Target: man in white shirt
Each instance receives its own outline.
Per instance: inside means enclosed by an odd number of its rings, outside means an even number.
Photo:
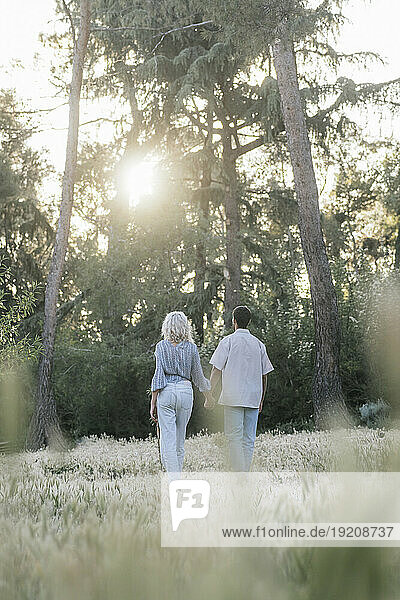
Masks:
[[[274,369],[268,356],[265,345],[247,329],[251,316],[250,310],[245,306],[238,306],[233,311],[232,320],[235,331],[221,340],[210,360],[213,367],[211,375],[211,389],[213,393],[222,375],[222,389],[218,404],[224,405],[224,424],[225,434],[228,441],[231,466],[233,471],[249,471],[252,462],[258,417],[263,405],[267,384],[267,374]],[[212,408],[208,400],[204,403],[206,408]]]

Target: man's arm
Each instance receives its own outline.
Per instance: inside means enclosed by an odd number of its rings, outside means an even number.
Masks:
[[[215,404],[215,398],[213,395],[217,386],[221,379],[222,375],[222,370],[224,369],[227,362],[230,347],[229,336],[225,336],[219,343],[210,360],[210,364],[212,365],[212,370],[210,378],[211,386],[210,394],[212,398],[211,404],[208,400],[204,403],[205,408],[212,408]]]
[[[213,366],[212,369],[210,379],[211,385],[210,396],[207,396],[204,406],[206,408],[211,408],[215,405],[215,401],[214,392],[217,387],[222,375],[222,371]]]
[[[210,378],[211,386],[211,391],[213,394],[220,381],[222,376],[222,370],[218,369],[214,366],[213,365]]]
[[[263,411],[262,410],[267,387],[267,373],[268,373],[274,370],[274,368],[268,356],[265,345],[261,342],[261,350],[262,372],[262,379],[263,383],[262,388],[262,396],[261,401],[259,407],[259,412]]]
[[[264,374],[262,377],[263,385],[262,394],[262,398],[259,407],[259,413],[261,413],[266,392],[267,386],[267,374]]]

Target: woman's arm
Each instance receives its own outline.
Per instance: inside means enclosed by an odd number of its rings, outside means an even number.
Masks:
[[[211,388],[210,382],[204,375],[201,364],[198,350],[196,346],[194,346],[194,350],[192,355],[191,378],[193,382],[198,388],[199,390],[207,395],[207,393]]]
[[[153,422],[157,423],[157,398],[160,390],[155,390],[153,391],[152,392],[151,404],[150,411],[150,417]]]
[[[155,370],[152,380],[151,385],[151,391],[159,390],[165,387],[167,383],[164,370],[163,357],[162,351],[159,345],[157,344],[155,352],[156,363]]]
[[[167,382],[166,379],[163,365],[162,352],[159,344],[157,344],[155,352],[156,362],[155,372],[152,379],[151,386],[152,396],[151,400],[150,413],[150,417],[152,421],[157,422],[157,398],[159,393],[165,386]]]

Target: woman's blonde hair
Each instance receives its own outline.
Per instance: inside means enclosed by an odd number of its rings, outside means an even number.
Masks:
[[[162,325],[162,333],[164,338],[172,342],[179,343],[186,340],[193,342],[191,325],[188,319],[184,313],[180,311],[174,311],[167,314]]]

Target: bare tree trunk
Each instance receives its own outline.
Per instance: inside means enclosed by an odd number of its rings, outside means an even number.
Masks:
[[[39,363],[39,372],[35,411],[32,418],[26,440],[27,447],[34,450],[49,444],[59,447],[65,447],[65,441],[59,424],[51,382],[57,317],[57,302],[68,242],[69,231],[73,200],[74,183],[76,167],[79,121],[79,109],[83,72],[83,67],[90,30],[90,0],[81,0],[80,19],[80,28],[78,37],[74,42],[74,51],[69,99],[69,123],[60,213],[53,254],[48,277],[45,296],[45,310],[43,334],[43,343],[44,351]]]
[[[209,226],[208,222],[209,214],[209,189],[211,185],[211,162],[205,158],[200,186],[200,197],[199,206],[200,210],[199,225],[199,232],[201,236],[196,248],[196,273],[194,283],[194,288],[196,307],[194,313],[194,325],[201,345],[204,340],[204,315],[207,309],[204,302],[205,292],[205,284],[207,268],[207,251],[204,237],[205,238]]]
[[[227,182],[225,196],[226,238],[226,253],[225,286],[224,320],[227,330],[231,325],[232,311],[240,302],[241,270],[242,251],[240,235],[240,217],[236,165],[236,159],[231,146],[230,132],[225,134],[223,145],[223,162],[224,172]]]
[[[210,191],[212,180],[212,166],[214,156],[212,150],[212,141],[213,113],[209,109],[208,114],[208,132],[205,140],[204,147],[202,165],[202,172],[200,184],[199,217],[199,228],[200,238],[196,248],[196,271],[194,283],[195,308],[193,322],[201,344],[204,342],[204,315],[210,313],[210,303],[209,294],[205,294],[205,286],[207,270],[207,249],[205,239],[209,229]]]
[[[400,224],[399,227],[397,234],[395,245],[395,256],[394,265],[395,269],[399,269],[400,271]]]
[[[284,120],[293,171],[298,207],[299,228],[304,256],[310,284],[315,330],[315,349],[316,353],[312,393],[315,420],[317,427],[325,427],[336,424],[348,424],[348,420],[339,370],[340,336],[340,326],[337,302],[320,221],[319,197],[309,141],[299,88],[295,55],[292,41],[287,33],[287,28],[283,25],[273,46],[274,63],[281,99]]]

